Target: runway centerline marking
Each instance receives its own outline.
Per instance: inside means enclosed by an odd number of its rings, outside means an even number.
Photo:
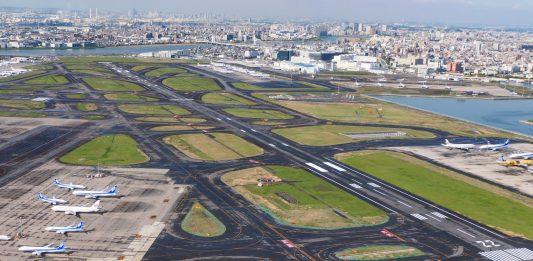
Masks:
[[[323,163],[328,166],[336,170],[343,172],[347,171],[346,170],[330,162],[326,161],[323,162]]]
[[[469,233],[464,231],[464,230],[457,228],[458,231],[469,236],[473,238],[475,238],[475,236]]]
[[[398,200],[397,201],[397,202],[410,208],[414,208],[412,206],[402,201]]]

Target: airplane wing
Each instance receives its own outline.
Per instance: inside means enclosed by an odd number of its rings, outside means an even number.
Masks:
[[[34,251],[33,250],[32,255],[41,256],[43,252],[41,251]]]

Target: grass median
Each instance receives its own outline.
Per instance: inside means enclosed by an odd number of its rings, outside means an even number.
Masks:
[[[202,205],[198,202],[194,202],[191,208],[181,223],[181,228],[188,233],[201,237],[214,237],[222,235],[226,230],[226,228],[224,224]]]
[[[233,134],[221,133],[212,133],[208,134],[186,134],[169,136],[164,138],[164,141],[180,151],[189,157],[195,159],[209,161],[233,160],[243,158],[257,156],[263,154],[263,149]]]
[[[149,115],[189,115],[190,112],[183,108],[179,106],[175,105],[153,105],[131,104],[124,104],[117,107],[122,111],[130,114]]]
[[[213,79],[196,76],[176,76],[163,80],[163,84],[177,91],[184,92],[192,92],[213,91],[220,90],[220,87]]]
[[[146,90],[138,85],[134,83],[127,81],[112,79],[103,78],[95,77],[86,77],[88,78],[83,78],[83,82],[84,81],[94,89],[102,91],[141,91]]]
[[[60,158],[61,162],[74,165],[85,165],[94,166],[99,164],[102,165],[112,166],[119,165],[129,165],[143,163],[148,161],[149,157],[139,148],[138,144],[134,139],[127,135],[119,134],[114,135],[106,135],[98,137],[84,144]]]
[[[429,132],[403,128],[392,128],[378,127],[360,126],[338,125],[317,125],[313,126],[310,126],[274,129],[273,132],[303,145],[316,146],[325,146],[350,143],[359,141],[368,140],[395,139],[416,138],[435,138],[434,134]]]
[[[385,151],[363,151],[338,154],[335,157],[345,163],[379,178],[385,181],[429,200],[446,208],[450,209],[508,234],[533,239],[533,222],[530,222],[533,215],[533,200],[515,194],[484,183],[476,182],[477,180],[465,179],[463,175],[443,169],[429,163],[401,153]]]
[[[386,222],[389,217],[381,210],[310,173],[305,170],[291,167],[270,165],[265,167],[259,167],[230,172],[221,177],[222,181],[255,205],[261,208],[280,223],[291,226],[318,229],[335,229],[376,225]],[[263,182],[262,186],[258,186],[259,179],[266,180],[276,180],[272,182]]]
[[[208,93],[202,96],[202,102],[209,104],[224,105],[245,105],[249,106],[257,104],[245,98],[238,96],[234,94],[221,92],[211,92],[213,93]]]
[[[262,109],[235,108],[224,109],[225,112],[237,117],[244,118],[260,119],[275,120],[283,120],[295,118],[293,116],[276,110]]]

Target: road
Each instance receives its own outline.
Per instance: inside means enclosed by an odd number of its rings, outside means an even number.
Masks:
[[[121,75],[137,82],[162,95],[176,102],[181,106],[198,112],[218,122],[234,132],[246,137],[265,147],[278,152],[285,157],[318,176],[362,199],[377,205],[392,215],[399,213],[415,221],[431,226],[447,233],[477,248],[481,254],[496,256],[496,260],[503,260],[507,258],[511,260],[526,260],[519,257],[524,250],[524,244],[474,221],[386,183],[356,169],[352,168],[330,158],[316,156],[307,152],[298,145],[272,134],[258,130],[243,122],[214,110],[191,99],[185,98],[169,88],[149,81],[113,64],[106,64]],[[220,81],[227,88],[231,87],[224,81]],[[486,251],[494,251],[487,254]]]

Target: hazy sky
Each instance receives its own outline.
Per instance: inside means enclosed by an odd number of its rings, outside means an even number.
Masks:
[[[174,11],[187,14],[207,12],[231,15],[293,18],[347,19],[351,20],[396,22],[409,21],[413,22],[459,24],[491,24],[514,25],[526,25],[533,26],[533,0],[69,0],[0,0],[0,6],[43,7],[50,7],[84,9],[89,7],[119,11],[127,11],[128,9]]]

